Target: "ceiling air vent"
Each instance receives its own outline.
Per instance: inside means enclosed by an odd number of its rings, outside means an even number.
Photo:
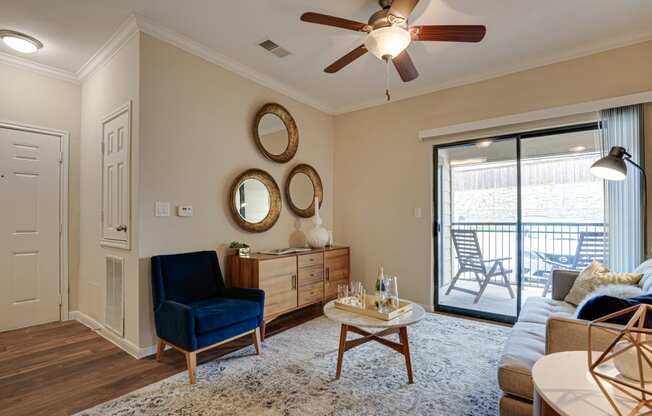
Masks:
[[[291,53],[274,42],[268,39],[260,43],[259,46],[260,46],[266,50],[280,58],[283,58],[289,55]]]

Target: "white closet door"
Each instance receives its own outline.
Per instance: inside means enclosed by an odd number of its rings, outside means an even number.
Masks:
[[[102,223],[103,241],[109,243],[114,243],[120,246],[128,247],[129,225],[129,183],[130,179],[129,168],[129,150],[130,146],[129,109],[125,108],[114,116],[107,118],[103,125],[103,208]]]
[[[61,139],[58,137],[0,127],[0,204],[2,211],[0,218],[0,331],[60,320],[60,161]]]

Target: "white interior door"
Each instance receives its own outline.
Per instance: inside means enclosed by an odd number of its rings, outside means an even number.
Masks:
[[[60,320],[60,218],[61,137],[0,127],[0,205],[3,211],[0,220],[0,331]]]
[[[130,130],[129,122],[130,118],[129,107],[125,107],[114,115],[107,118],[103,124],[103,140],[102,144],[103,154],[103,199],[102,230],[104,242],[128,247],[129,225],[129,183],[130,179],[129,168]]]

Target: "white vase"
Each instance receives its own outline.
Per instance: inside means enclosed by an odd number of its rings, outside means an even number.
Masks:
[[[319,215],[319,202],[316,196],[314,203],[314,214],[311,220],[312,226],[306,231],[305,236],[308,244],[312,249],[322,248],[326,246],[329,240],[329,233],[327,229],[322,226],[322,220]]]
[[[621,353],[614,358],[614,362],[615,366],[621,375],[633,380],[640,381],[638,362],[638,352],[636,348],[630,348],[627,352]],[[652,369],[645,359],[641,358],[642,362],[644,382],[649,382],[652,378]],[[616,353],[632,345],[629,341],[619,341],[615,346],[613,352]],[[652,355],[644,349],[642,349],[644,355],[648,356],[648,359],[652,360]],[[650,347],[650,342],[644,338],[643,340],[648,347]]]

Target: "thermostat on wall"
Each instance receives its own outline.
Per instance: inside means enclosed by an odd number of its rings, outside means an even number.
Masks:
[[[181,217],[192,217],[193,213],[193,209],[192,206],[188,205],[179,205],[177,208],[177,215]]]

